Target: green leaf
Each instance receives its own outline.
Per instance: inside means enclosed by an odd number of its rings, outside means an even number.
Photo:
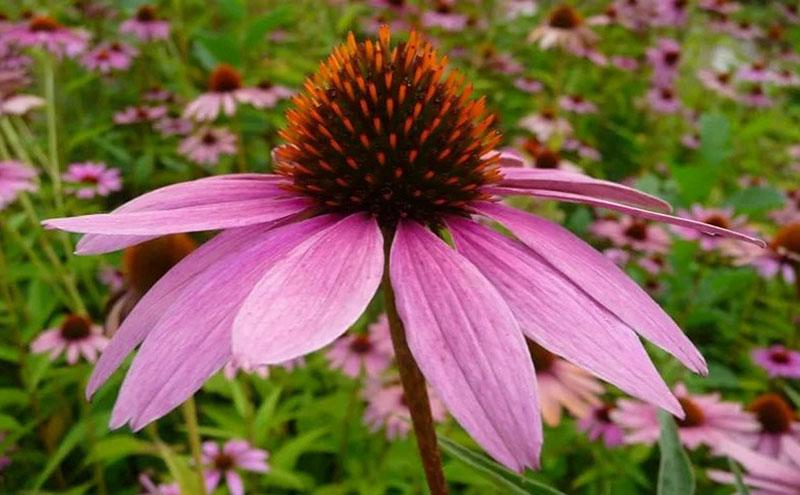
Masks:
[[[96,460],[102,460],[110,463],[127,456],[145,454],[150,452],[155,453],[150,443],[125,434],[114,434],[101,439],[96,444],[93,451],[86,459],[87,464]]]
[[[438,440],[439,444],[445,452],[479,471],[507,489],[509,493],[522,495],[537,494],[564,495],[564,493],[543,483],[510,471],[483,455],[466,448],[451,440],[439,435]]]
[[[240,66],[242,62],[241,52],[240,47],[235,37],[227,34],[206,32],[196,34],[194,49],[194,54],[208,70],[214,69],[213,67],[222,62],[230,64],[234,66]]]
[[[734,478],[737,495],[750,495],[750,491],[748,487],[744,484],[742,473],[739,465],[730,458],[728,458],[728,462],[732,473],[734,474]]]
[[[784,390],[789,398],[794,404],[796,408],[800,408],[800,393],[799,393],[792,388],[788,386],[784,386]]]
[[[285,468],[290,468],[294,467],[300,455],[308,451],[316,450],[315,442],[322,437],[328,432],[328,428],[319,428],[305,433],[284,443],[280,448],[271,455],[271,463]]]
[[[294,16],[294,9],[289,5],[284,4],[273,9],[269,12],[255,19],[250,25],[246,33],[244,40],[244,46],[247,47],[259,46],[264,40],[265,35],[281,25],[285,25],[291,21]]]
[[[753,187],[738,191],[729,198],[728,203],[735,208],[737,212],[751,215],[779,208],[784,204],[784,198],[780,191],[772,187]]]
[[[34,491],[38,490],[48,479],[64,459],[77,445],[83,441],[86,431],[86,422],[81,422],[74,425],[62,440],[61,440],[57,449],[49,459],[45,467],[36,479],[34,483]]]
[[[169,446],[163,443],[159,442],[157,446],[159,453],[167,466],[172,476],[178,484],[180,488],[180,493],[198,493],[199,481],[195,473],[189,467],[185,461],[179,457],[171,450]]]
[[[727,118],[721,114],[704,114],[699,118],[700,132],[700,147],[699,152],[705,165],[712,166],[720,165],[730,152],[730,124]]]
[[[695,479],[690,461],[679,440],[677,427],[671,415],[664,411],[659,411],[659,419],[661,426],[661,435],[659,441],[661,455],[658,478],[657,495],[691,495],[695,493]]]
[[[694,202],[703,200],[708,197],[712,189],[718,182],[724,169],[724,161],[730,153],[730,125],[726,117],[720,114],[704,114],[700,119],[700,129],[701,143],[699,151],[700,163],[691,165],[672,165],[670,168],[674,179],[678,185],[681,196],[686,202]]]
[[[219,13],[229,20],[237,21],[243,19],[246,15],[246,9],[243,0],[219,0]]]

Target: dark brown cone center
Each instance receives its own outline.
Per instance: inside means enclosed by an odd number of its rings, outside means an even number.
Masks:
[[[775,350],[777,351],[772,351],[769,355],[770,360],[777,364],[788,364],[790,361],[790,356],[788,352],[783,350]]]
[[[789,224],[781,228],[775,235],[771,244],[774,250],[784,250],[796,255],[800,255],[800,222]]]
[[[368,353],[373,349],[373,345],[368,335],[359,335],[354,338],[350,344],[350,348],[352,352],[363,355]]]
[[[626,237],[639,241],[645,241],[648,237],[648,227],[646,223],[637,221],[633,221],[630,226],[625,229],[623,233]]]
[[[777,394],[769,393],[759,397],[747,408],[754,413],[761,426],[763,432],[777,434],[786,433],[790,431],[794,414],[788,403],[781,397]]]
[[[537,373],[545,372],[551,369],[557,358],[556,355],[547,350],[538,344],[526,339],[534,367]]]
[[[60,328],[61,337],[68,341],[79,341],[88,337],[91,333],[91,322],[87,319],[81,316],[75,315],[70,315],[65,319]]]
[[[151,5],[143,5],[136,11],[136,19],[141,22],[151,22],[157,20],[157,13],[155,7]]]
[[[568,30],[574,29],[580,25],[582,21],[580,14],[575,9],[568,5],[560,5],[551,12],[548,23],[549,26],[554,28]]]
[[[228,64],[219,64],[212,73],[209,80],[209,89],[214,92],[231,92],[240,89],[242,86],[241,76],[237,70]]]
[[[723,228],[730,228],[730,222],[728,218],[722,215],[718,214],[714,214],[705,219],[704,218],[704,223]]]
[[[51,32],[55,31],[59,29],[60,25],[56,20],[51,17],[47,16],[36,16],[30,21],[29,26],[29,30],[36,32]]]
[[[678,427],[697,427],[703,425],[705,422],[705,415],[702,409],[693,401],[687,397],[679,397],[678,400],[685,414],[685,418],[677,421]]]
[[[137,294],[142,295],[148,291],[164,274],[191,252],[196,246],[193,240],[186,234],[174,234],[153,239],[126,249],[123,256],[123,260],[127,281],[132,290]]]
[[[235,461],[233,457],[228,454],[224,452],[221,452],[215,456],[213,460],[214,467],[218,470],[222,472],[229,471],[235,467]]]

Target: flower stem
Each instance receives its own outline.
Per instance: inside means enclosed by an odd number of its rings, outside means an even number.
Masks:
[[[201,451],[201,441],[200,437],[195,403],[192,396],[187,401],[182,404],[182,409],[192,456],[194,462],[197,475],[197,480],[199,484],[198,491],[198,495],[206,495],[206,491],[205,480],[203,474]]]
[[[52,57],[46,55],[44,65],[44,75],[46,106],[46,116],[48,136],[48,144],[49,174],[53,183],[53,190],[56,202],[60,211],[63,211],[63,200],[61,186],[60,168],[58,154],[58,145],[56,115],[54,63]]]
[[[447,488],[442,468],[441,455],[438,447],[425,380],[411,353],[406,339],[404,326],[398,314],[395,301],[395,295],[391,283],[389,267],[390,250],[393,234],[385,232],[385,262],[383,278],[383,290],[385,306],[389,324],[391,336],[406,402],[410,411],[415,434],[429,489],[432,495],[447,495]]]

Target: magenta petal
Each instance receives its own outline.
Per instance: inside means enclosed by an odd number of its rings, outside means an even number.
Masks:
[[[476,210],[506,226],[527,246],[584,291],[593,299],[644,337],[673,355],[691,369],[703,374],[707,373],[707,366],[701,354],[675,323],[658,305],[654,300],[609,259],[567,230],[557,224],[503,205],[490,203],[474,204]]]
[[[230,250],[189,281],[171,305],[163,313],[144,341],[124,381],[112,415],[111,426],[117,427],[129,420],[134,429],[139,429],[149,422],[162,416],[185,400],[201,387],[206,379],[221,368],[231,357],[231,336],[233,321],[242,303],[253,288],[274,263],[295,247],[331,224],[336,217],[323,216],[277,228],[264,230],[250,237],[235,250]]]
[[[518,190],[516,194],[523,194],[530,189],[569,193],[632,204],[645,207],[671,211],[671,204],[659,198],[624,185],[594,178],[574,172],[555,169],[538,169],[511,167],[502,167],[501,171],[504,177],[499,184],[499,188],[510,188]]]
[[[593,373],[630,394],[657,405],[678,416],[683,417],[682,408],[658,373],[634,331],[596,302],[581,289],[523,244],[477,223],[459,218],[452,218],[447,220],[458,250],[482,272],[503,296],[526,335],[552,352]]]
[[[638,217],[692,229],[711,235],[732,238],[754,244],[766,248],[766,243],[762,240],[742,233],[690,219],[650,211],[584,195],[532,189],[519,192],[527,195],[555,199],[561,201],[585,204],[610,209]]]
[[[383,240],[378,224],[374,218],[365,214],[352,214],[300,245],[270,269],[258,283],[243,304],[235,320],[233,335],[233,353],[236,360],[251,366],[278,363],[312,352],[332,342],[352,325],[366,308],[380,284],[383,270]]]
[[[392,285],[396,293],[398,311],[405,326],[409,346],[423,373],[455,418],[494,458],[513,470],[537,466],[542,437],[534,370],[522,333],[512,313],[499,293],[473,265],[426,229],[412,221],[402,221],[398,227],[392,248],[390,264]]]

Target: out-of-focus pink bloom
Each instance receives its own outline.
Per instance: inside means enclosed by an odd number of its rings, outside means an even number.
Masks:
[[[680,141],[683,146],[689,149],[695,150],[699,148],[701,144],[700,136],[696,131],[691,133],[687,133],[682,135]]]
[[[27,166],[21,162],[13,160],[0,161],[0,210],[2,210],[15,200],[21,192],[33,192],[37,190],[37,186],[35,180],[37,173],[35,169]]]
[[[469,18],[467,15],[459,13],[454,10],[454,6],[455,2],[451,0],[437,0],[435,6],[431,9],[426,10],[422,15],[421,20],[422,25],[427,28],[437,28],[451,32],[456,32],[464,30],[468,24]]]
[[[623,249],[612,247],[613,248],[608,248],[603,251],[603,254],[617,265],[623,267],[629,262],[631,257],[629,252]]]
[[[736,77],[738,80],[755,83],[767,83],[774,82],[776,78],[776,74],[770,69],[764,61],[756,61],[750,64],[739,68],[736,73]]]
[[[241,103],[253,105],[258,108],[274,107],[280,99],[289,97],[292,93],[286,88],[267,84],[263,87],[243,87],[241,77],[238,71],[230,65],[220,63],[210,75],[208,92],[204,93],[188,104],[182,115],[186,118],[192,118],[199,121],[213,121],[222,113],[230,117],[235,113],[237,105]]]
[[[658,113],[670,114],[679,112],[682,107],[680,100],[677,96],[673,88],[669,87],[659,87],[655,86],[648,90],[646,99],[651,109]]]
[[[773,81],[777,86],[784,87],[796,87],[800,86],[800,76],[788,69],[783,69],[773,74],[775,75]]]
[[[529,17],[535,15],[537,8],[537,3],[530,0],[504,0],[502,10],[501,10],[504,14],[506,19],[511,20],[521,17]]]
[[[109,265],[104,265],[99,271],[98,276],[98,280],[109,288],[113,292],[114,292],[123,288],[125,282],[125,278],[122,272],[116,267]]]
[[[788,349],[781,345],[776,344],[770,347],[754,349],[751,354],[753,361],[763,368],[767,372],[770,377],[775,378],[781,377],[788,378],[800,378],[800,352]]]
[[[579,114],[588,114],[597,112],[597,108],[595,104],[587,100],[582,95],[566,95],[559,98],[559,104],[562,109]]]
[[[111,42],[102,44],[84,54],[81,60],[83,64],[87,69],[105,74],[109,73],[115,70],[127,70],[131,65],[133,58],[138,54],[138,50],[126,44],[117,42]]]
[[[225,128],[219,127],[214,128],[204,128],[185,138],[180,143],[178,149],[180,153],[196,163],[208,166],[215,165],[223,155],[234,155],[237,151],[237,139],[235,135]]]
[[[346,375],[356,379],[363,371],[368,378],[376,378],[389,367],[393,357],[393,350],[389,333],[388,319],[384,313],[377,321],[369,326],[367,332],[362,334],[350,334],[339,338],[330,348],[326,354],[332,368],[340,370]]]
[[[156,121],[153,126],[163,137],[176,136],[185,136],[192,132],[194,125],[190,120],[179,117],[169,117],[167,116]]]
[[[729,440],[724,441],[720,449],[723,453],[738,462],[744,467],[745,473],[741,480],[749,487],[751,495],[795,495],[800,487],[800,442],[793,438],[784,438],[782,448],[785,453],[784,459],[776,459],[751,450],[737,442]],[[731,485],[737,485],[737,478],[735,474],[717,470],[710,470],[707,475],[714,481]]]
[[[34,95],[7,93],[0,91],[0,115],[23,115],[35,108],[39,108],[45,104],[45,99]]]
[[[685,218],[688,218],[724,228],[745,230],[747,219],[743,216],[736,216],[732,208],[706,208],[701,205],[694,204],[689,210],[682,210],[678,211],[678,215]],[[722,238],[700,233],[690,229],[673,226],[672,230],[683,239],[698,241],[703,250],[709,251],[717,249],[723,244]]]
[[[657,15],[654,24],[658,26],[679,27],[685,25],[687,18],[687,9],[689,2],[685,0],[660,0],[657,4]]]
[[[90,199],[96,196],[107,196],[111,193],[122,189],[122,182],[119,170],[115,168],[108,168],[103,162],[83,162],[70,164],[62,177],[65,182],[69,183],[67,191],[82,199]]]
[[[563,158],[559,152],[549,147],[542,144],[535,138],[531,137],[522,142],[520,146],[525,152],[528,157],[524,157],[516,153],[516,151],[511,151],[518,159],[522,160],[522,164],[526,167],[541,169],[557,169],[579,173],[581,172],[580,168],[573,163]],[[503,151],[504,156],[511,157],[508,151]]]
[[[704,87],[724,97],[732,99],[736,98],[736,91],[732,81],[732,77],[731,73],[726,71],[720,72],[707,69],[702,69],[697,72],[698,79]]]
[[[562,359],[535,343],[528,341],[528,346],[534,365],[539,392],[539,403],[544,423],[553,427],[560,423],[563,408],[569,411],[574,417],[581,418],[587,416],[593,408],[601,404],[600,397],[604,390],[603,386],[594,376],[580,368]]]
[[[251,446],[246,440],[228,440],[221,449],[219,444],[212,441],[204,442],[202,446],[202,461],[206,469],[203,473],[207,492],[211,493],[216,489],[223,477],[231,495],[244,495],[244,483],[237,470],[264,473],[270,471],[267,462],[268,452]]]
[[[557,116],[555,112],[549,109],[546,109],[538,113],[530,115],[520,120],[519,126],[531,132],[541,141],[548,141],[552,136],[557,135],[564,137],[571,135],[572,131],[572,126],[567,120]]]
[[[284,362],[273,365],[263,365],[251,366],[240,363],[234,360],[230,360],[223,368],[223,375],[229,380],[233,380],[239,371],[249,374],[254,374],[264,379],[268,377],[271,368],[276,367],[284,370],[290,372],[305,365],[305,357],[298,357]]]
[[[747,408],[756,418],[760,426],[759,431],[744,436],[742,442],[749,447],[765,455],[775,458],[785,459],[783,438],[789,437],[800,441],[800,424],[796,420],[795,412],[787,401],[779,395],[774,393],[766,393],[756,398]]]
[[[417,7],[409,1],[401,0],[369,0],[369,3],[373,8],[386,10],[397,16],[403,16],[417,12]]]
[[[647,58],[653,69],[653,80],[656,86],[664,87],[672,85],[678,73],[678,68],[681,58],[681,47],[675,40],[666,38],[660,38],[655,47],[648,48],[646,52]]]
[[[581,157],[593,161],[599,161],[602,157],[599,150],[575,138],[567,138],[562,145],[562,149],[576,152]]]
[[[715,452],[719,452],[721,444],[728,438],[739,438],[743,435],[755,433],[759,428],[758,422],[751,414],[743,410],[741,404],[722,401],[719,394],[691,395],[683,384],[679,384],[674,387],[674,392],[682,406],[686,418],[677,421],[678,433],[682,444],[689,449],[695,449],[701,445],[706,445]],[[656,407],[636,401],[624,399],[619,401],[617,410],[611,413],[612,419],[626,431],[624,442],[630,444],[653,444],[660,437],[660,426]]]
[[[638,266],[639,266],[651,275],[658,275],[665,271],[667,267],[666,260],[662,253],[649,253],[645,256],[641,256],[637,261]]]
[[[383,429],[387,439],[392,440],[405,437],[411,428],[411,417],[402,386],[398,383],[383,383],[377,380],[373,380],[368,383],[364,391],[364,397],[367,403],[363,418],[364,422],[373,433]],[[446,414],[445,407],[429,388],[428,394],[432,418],[436,422],[444,421]]]
[[[532,31],[528,37],[528,41],[537,43],[541,49],[546,50],[554,47],[558,47],[573,53],[583,53],[597,42],[597,36],[585,23],[581,15],[572,7],[566,4],[561,4],[553,9],[549,14],[547,20]]]
[[[86,49],[90,36],[87,31],[80,29],[67,28],[51,17],[44,15],[33,16],[30,20],[13,25],[0,34],[0,40],[7,43],[12,43],[22,47],[37,47],[46,50],[57,57],[65,56],[72,57],[79,55]]]
[[[635,58],[622,56],[612,56],[610,59],[611,64],[615,67],[621,70],[628,71],[632,71],[636,70],[639,66],[638,62]]]
[[[756,108],[764,108],[772,106],[773,102],[765,92],[763,86],[759,84],[753,84],[749,90],[739,95],[737,99],[740,102],[749,107]]]
[[[595,407],[586,415],[581,418],[578,423],[578,429],[586,433],[588,438],[593,441],[602,440],[606,447],[614,447],[623,444],[624,433],[621,427],[614,423],[611,419],[611,413],[614,409],[612,405],[606,404],[602,404]]]
[[[76,315],[68,315],[59,327],[49,329],[40,334],[31,344],[31,351],[35,353],[48,353],[51,360],[57,359],[60,354],[65,353],[68,365],[75,365],[81,355],[89,362],[93,363],[97,358],[98,352],[104,350],[108,340],[103,334],[101,326],[96,324],[84,317]]]
[[[792,24],[796,24],[800,23],[800,8],[797,4],[780,2],[776,2],[774,5],[779,12],[783,15],[784,20]]]
[[[762,37],[764,34],[763,30],[751,22],[744,20],[737,22],[728,22],[726,25],[726,32],[732,36],[744,40],[752,40],[759,37]]]
[[[780,210],[776,211],[770,213],[770,217],[778,224],[784,225],[782,224],[800,223],[800,188],[792,190],[788,191],[787,190],[784,207]]]
[[[649,253],[663,253],[668,250],[671,242],[670,237],[662,226],[637,219],[626,217],[622,217],[618,219],[597,219],[590,227],[590,232],[597,236],[608,240],[618,247],[628,247],[632,249]]]
[[[120,32],[132,35],[143,41],[149,41],[165,39],[169,36],[170,26],[169,22],[159,18],[155,7],[151,5],[142,5],[138,9],[133,17],[120,24]]]
[[[499,53],[492,51],[488,53],[484,63],[486,67],[500,74],[514,75],[522,73],[525,67],[519,62],[509,53]]]
[[[640,32],[644,31],[654,26],[659,22],[660,13],[660,4],[669,0],[638,0],[634,1],[626,0],[615,0],[612,5],[617,23],[629,29]]]
[[[514,86],[522,91],[532,94],[541,92],[544,88],[543,84],[539,81],[529,77],[519,77],[514,82]]]
[[[727,15],[734,13],[740,9],[739,3],[733,0],[698,0],[698,7],[701,9],[718,14]]]
[[[168,109],[164,106],[146,106],[141,105],[137,106],[130,106],[119,112],[115,113],[113,119],[116,124],[121,125],[125,125],[149,122],[158,120],[167,115]]]
[[[174,96],[172,92],[166,89],[159,86],[153,86],[143,93],[143,99],[150,102],[166,102],[174,100]]]
[[[139,481],[145,491],[139,495],[181,495],[180,488],[178,483],[171,483],[167,484],[163,483],[156,485],[147,474],[143,473],[139,475]]]

